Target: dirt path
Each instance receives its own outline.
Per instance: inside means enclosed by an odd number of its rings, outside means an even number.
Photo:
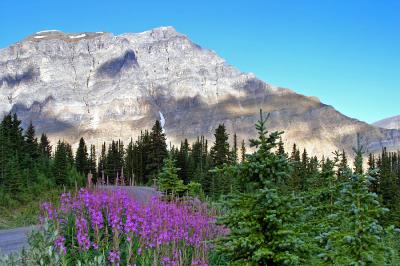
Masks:
[[[22,248],[27,246],[27,235],[33,230],[34,226],[24,227],[4,230],[0,230],[0,253],[4,254],[8,254],[13,252],[20,251]],[[131,196],[138,201],[144,204],[148,203],[151,199],[153,197],[157,195],[156,189],[149,187],[137,187],[115,186],[102,186],[97,189],[107,191],[122,190],[127,192]]]

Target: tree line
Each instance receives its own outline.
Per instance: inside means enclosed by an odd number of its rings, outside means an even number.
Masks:
[[[245,161],[247,157],[245,140],[238,141],[235,133],[231,139],[223,123],[215,129],[213,141],[211,143],[201,135],[192,144],[186,139],[178,146],[167,145],[166,136],[159,121],[155,121],[151,130],[145,130],[135,139],[131,139],[126,147],[121,140],[113,140],[110,144],[102,143],[98,157],[94,145],[87,146],[84,137],[80,139],[77,151],[73,151],[71,145],[61,139],[53,148],[44,132],[39,139],[35,136],[35,127],[30,123],[26,130],[22,129],[21,122],[16,115],[11,113],[3,117],[0,127],[0,192],[8,199],[23,201],[24,194],[42,186],[84,186],[87,174],[92,173],[93,181],[112,184],[116,182],[128,184],[151,185],[155,182],[167,159],[170,158],[176,170],[177,177],[185,185],[191,183],[200,185],[202,191],[212,199],[218,199],[246,185],[232,179],[232,175],[221,175],[216,169],[226,166],[234,166]],[[381,196],[383,205],[391,210],[389,220],[399,220],[400,208],[396,206],[400,196],[400,154],[396,152],[388,152],[385,147],[380,154],[368,156],[368,169],[363,169],[363,165],[356,161],[350,167],[348,157],[345,151],[335,151],[330,158],[310,156],[306,149],[301,149],[295,144],[290,152],[285,151],[283,140],[279,136],[273,153],[287,159],[291,166],[289,177],[285,179],[285,185],[292,190],[298,192],[308,191],[321,186],[330,178],[330,183],[335,184],[346,181],[352,173],[367,174],[373,177],[369,189]]]

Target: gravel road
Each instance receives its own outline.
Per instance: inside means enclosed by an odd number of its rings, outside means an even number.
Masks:
[[[0,230],[0,253],[4,254],[8,254],[16,251],[20,251],[22,248],[27,246],[27,234],[31,232],[34,226],[24,227],[12,229],[4,230]],[[116,186],[102,186],[97,188],[100,190],[110,191],[113,190],[122,190],[127,192],[127,193],[138,201],[144,204],[148,203],[152,197],[157,195],[156,189],[149,187],[138,187]]]
[[[31,232],[33,228],[35,227],[32,226],[28,227],[24,227],[12,229],[4,230],[0,230],[0,252],[3,254],[8,254],[12,252],[21,250],[22,248],[27,246],[27,234]]]

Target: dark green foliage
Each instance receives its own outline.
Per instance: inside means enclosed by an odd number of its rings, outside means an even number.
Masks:
[[[43,133],[41,136],[39,146],[39,153],[44,157],[48,159],[50,159],[52,155],[52,146],[50,145],[50,141],[48,140],[47,135]]]
[[[237,140],[237,136],[238,135],[234,134],[233,146],[231,152],[231,163],[237,163],[238,159],[238,151]]]
[[[398,203],[400,200],[400,186],[399,188],[400,177],[396,169],[398,169],[398,164],[397,160],[398,156],[394,153],[390,153],[384,148],[381,155],[378,159],[377,164],[378,173],[377,178],[379,181],[377,185],[377,190],[382,200],[383,205],[391,211],[385,215],[383,220],[385,224],[389,224],[393,223],[397,226],[400,226],[400,208]]]
[[[210,154],[212,159],[213,166],[221,166],[225,163],[229,163],[229,157],[230,153],[229,148],[228,135],[226,131],[225,126],[224,124],[220,124],[215,131],[214,135],[215,139],[214,145],[211,148]]]
[[[95,145],[91,145],[90,148],[90,154],[88,160],[88,170],[92,175],[95,182],[97,181],[97,176],[96,161],[97,163],[96,156],[96,152]]]
[[[357,134],[357,147],[353,149],[356,155],[354,163],[354,172],[357,174],[362,175],[364,171],[363,168],[363,161],[364,147],[361,145],[360,140],[360,136],[361,135]]]
[[[241,162],[245,161],[246,157],[246,149],[245,142],[246,141],[242,140],[241,149],[240,154],[241,152]]]
[[[26,154],[29,166],[32,167],[35,161],[38,159],[39,155],[39,148],[37,139],[35,135],[35,130],[33,125],[31,121],[28,127],[25,134],[25,138],[24,153]]]
[[[326,263],[330,263],[334,265],[385,265],[385,259],[386,245],[382,240],[385,234],[384,229],[379,223],[379,219],[387,210],[381,207],[376,194],[369,192],[369,182],[367,176],[360,174],[353,174],[349,180],[342,184],[339,195],[335,203],[336,211],[327,217],[328,220],[327,231],[322,233],[319,238],[325,245],[325,250],[318,256]]]
[[[162,170],[159,174],[157,179],[157,183],[159,190],[163,192],[167,195],[173,196],[176,195],[182,195],[185,191],[186,189],[184,183],[183,185],[183,180],[179,179],[178,175],[178,171],[181,169],[175,167],[175,163],[177,163],[171,158],[173,157],[169,157],[165,160],[165,164]]]
[[[68,177],[67,177],[69,169],[70,169],[72,165],[69,157],[68,144],[64,142],[59,141],[57,144],[55,151],[54,157],[53,168],[52,166],[53,172],[53,176],[54,180],[57,185],[64,185],[69,183]]]
[[[342,153],[337,152],[333,153],[335,154],[336,161],[338,161],[338,163],[337,176],[339,180],[345,181],[351,171],[348,165],[348,160],[345,152],[343,149]]]
[[[87,147],[85,142],[83,138],[81,138],[79,142],[79,145],[76,152],[75,161],[75,166],[77,170],[80,174],[85,176],[88,174],[89,170],[89,161]]]
[[[41,136],[39,143],[37,139],[34,125],[31,122],[24,131],[22,125],[15,114],[7,114],[3,119],[0,125],[0,214],[0,227],[7,226],[12,220],[14,224],[22,225],[26,225],[37,221],[35,217],[37,213],[40,200],[53,191],[59,191],[62,186],[73,186],[76,180],[78,185],[84,185],[84,180],[80,177],[76,176],[72,179],[70,175],[74,172],[72,150],[70,145],[63,142],[58,145],[56,150],[55,157],[52,159],[52,148],[48,139],[44,132]],[[20,217],[15,224],[16,217]]]
[[[168,154],[166,141],[166,137],[161,126],[160,121],[157,120],[154,125],[150,134],[149,161],[147,165],[148,174],[153,177],[157,175],[157,174],[162,168],[164,159],[167,158]]]
[[[296,144],[294,144],[293,147],[290,159],[292,163],[293,169],[293,171],[289,180],[288,179],[288,184],[295,190],[300,190],[303,186],[304,182],[301,170],[302,170],[302,165],[301,161],[300,150],[298,149]]]
[[[279,139],[278,147],[277,152],[276,150],[277,155],[282,155],[280,156],[286,155],[284,147],[284,144],[281,137]]]
[[[121,176],[122,169],[124,164],[123,160],[125,151],[124,150],[123,143],[119,140],[117,141],[112,141],[112,142],[109,146],[106,157],[105,156],[104,169],[104,173],[107,178],[112,185],[116,180],[116,178]]]
[[[177,165],[179,169],[178,174],[179,174],[179,178],[183,180],[183,182],[187,184],[193,173],[193,168],[192,170],[193,164],[194,163],[190,160],[192,159],[190,155],[190,149],[187,138],[181,143],[181,144],[177,160]]]
[[[101,147],[101,151],[100,156],[98,162],[97,172],[97,176],[99,177],[98,181],[103,182],[102,184],[104,184],[105,181],[106,183],[105,176],[105,172],[106,154],[106,143],[104,142]]]
[[[250,140],[251,146],[256,147],[257,151],[247,156],[247,160],[237,165],[226,166],[218,171],[233,176],[243,184],[239,192],[233,194],[227,204],[228,211],[219,221],[231,230],[228,235],[219,240],[219,253],[225,257],[231,265],[295,265],[301,262],[300,256],[303,244],[291,226],[295,220],[295,214],[291,197],[284,195],[280,189],[280,185],[287,179],[290,168],[289,162],[285,156],[279,155],[271,151],[277,146],[277,141],[282,133],[274,132],[269,135],[265,127],[267,119],[263,118],[261,112],[260,119],[256,125],[259,138]]]

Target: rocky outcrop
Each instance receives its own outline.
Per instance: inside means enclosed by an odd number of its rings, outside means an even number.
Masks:
[[[383,145],[393,149],[400,147],[400,131],[382,129],[342,115],[330,106],[321,103],[317,98],[300,95],[290,90],[272,86],[258,79],[252,73],[243,73],[229,65],[214,52],[199,46],[171,27],[162,27],[141,33],[132,33],[115,36],[110,33],[83,33],[69,34],[58,31],[46,31],[35,33],[24,40],[0,51],[0,113],[17,112],[26,125],[31,119],[37,126],[39,131],[46,131],[53,141],[61,138],[75,144],[82,135],[91,143],[97,144],[117,138],[127,140],[138,135],[143,128],[150,128],[156,119],[165,118],[165,130],[171,142],[179,142],[184,136],[193,139],[202,134],[212,140],[213,129],[220,123],[225,123],[230,133],[236,132],[240,140],[255,135],[254,125],[260,108],[271,113],[270,130],[285,130],[284,138],[289,146],[295,142],[317,155],[330,155],[333,150],[340,149],[350,150],[355,144],[356,133],[360,131],[362,140],[370,152],[379,151]]]

